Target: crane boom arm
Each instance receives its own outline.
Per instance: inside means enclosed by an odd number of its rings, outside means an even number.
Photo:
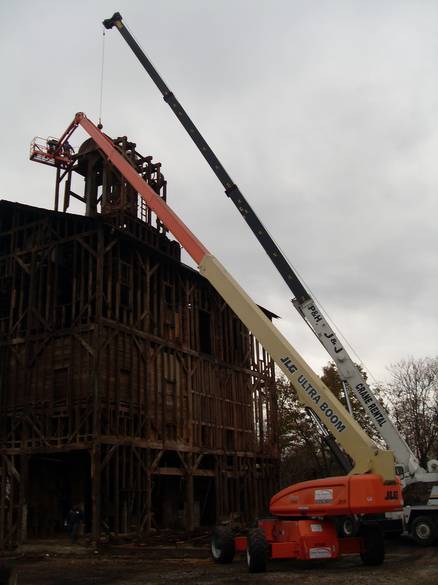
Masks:
[[[198,265],[200,273],[204,275],[250,331],[254,334],[295,388],[301,402],[315,412],[354,461],[353,473],[377,473],[386,481],[394,481],[394,461],[392,452],[379,449],[308,365],[220,263],[197,238],[169,206],[158,196],[129,163],[121,155],[106,136],[82,113],[78,113],[70,127],[80,125],[90,136],[113,164],[155,213]]]
[[[120,13],[116,12],[112,17],[103,21],[103,25],[108,29],[116,27],[153,81],[170,107],[181,123],[223,186],[227,195],[232,201],[271,260],[294,296],[293,304],[335,362],[342,380],[347,382],[369,416],[372,422],[393,452],[397,460],[413,476],[416,470],[421,470],[417,459],[390,419],[388,414],[367,383],[360,370],[351,358],[337,335],[296,273],[238,187],[234,182],[185,110],[124,24]]]

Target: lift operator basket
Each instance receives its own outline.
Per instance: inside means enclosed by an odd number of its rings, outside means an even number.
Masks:
[[[51,166],[67,169],[72,163],[74,159],[74,149],[68,142],[60,143],[59,140],[53,137],[44,138],[36,137],[32,141],[30,147],[30,160]]]

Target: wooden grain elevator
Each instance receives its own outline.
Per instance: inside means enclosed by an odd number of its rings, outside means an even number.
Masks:
[[[203,277],[182,262],[180,246],[169,238],[165,228],[89,139],[67,158],[52,161],[56,171],[55,207],[54,211],[2,200],[0,211],[0,547],[14,546],[30,538],[52,537],[63,532],[63,522],[71,505],[83,508],[85,530],[97,541],[103,526],[115,534],[142,533],[154,528],[192,528],[232,518],[245,523],[263,510],[277,487],[279,459],[274,367],[270,357]],[[116,146],[163,199],[168,187],[159,163],[138,153],[134,144],[124,137],[113,140]],[[72,199],[83,203],[86,215],[70,213]]]

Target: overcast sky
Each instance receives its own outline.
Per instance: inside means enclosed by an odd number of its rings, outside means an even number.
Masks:
[[[438,1],[390,1],[196,0],[126,1],[23,1],[2,2],[1,68],[3,82],[0,97],[2,124],[0,198],[51,208],[53,204],[53,170],[28,162],[28,147],[33,136],[60,135],[78,110],[97,122],[102,51],[102,20],[117,10],[190,115],[296,269],[377,380],[388,379],[387,365],[404,358],[438,355]],[[168,202],[257,302],[281,316],[278,326],[318,373],[329,358],[290,304],[290,294],[218,182],[115,28],[106,34],[103,103],[104,130],[112,136],[128,135],[140,152],[161,161],[168,180]]]

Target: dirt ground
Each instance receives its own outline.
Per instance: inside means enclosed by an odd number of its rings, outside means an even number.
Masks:
[[[45,553],[43,548],[30,548],[21,558],[5,560],[9,566],[14,566],[17,572],[17,585],[186,585],[190,584],[219,585],[263,584],[288,585],[296,583],[303,585],[412,585],[438,585],[438,547],[420,548],[407,540],[388,541],[385,563],[379,567],[364,567],[357,556],[345,557],[341,560],[306,566],[290,561],[269,562],[267,574],[248,574],[244,558],[238,558],[230,565],[215,565],[209,558],[206,544],[177,547],[118,547],[96,551],[82,546],[58,548],[47,546]]]

